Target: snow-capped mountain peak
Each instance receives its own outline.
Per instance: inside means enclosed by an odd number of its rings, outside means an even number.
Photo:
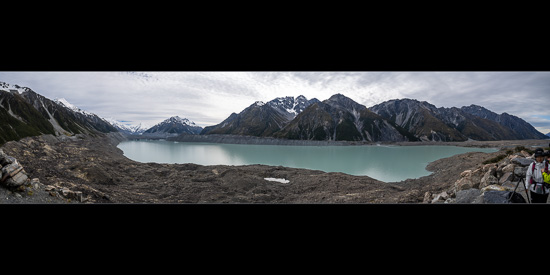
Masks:
[[[176,135],[184,133],[185,134],[198,134],[202,131],[202,127],[197,126],[194,122],[186,118],[182,118],[178,116],[174,116],[167,119],[162,122],[157,124],[149,129],[142,134],[145,135],[160,135],[158,134],[165,135]]]
[[[72,110],[72,111],[87,115],[93,115],[93,114],[83,110],[76,106],[70,103],[64,98],[56,98],[55,97],[54,102],[62,106]]]
[[[160,123],[178,123],[191,126],[196,126],[196,124],[192,121],[186,118],[182,118],[178,116],[174,116],[167,119]]]
[[[0,89],[8,91],[8,92],[21,94],[26,91],[31,90],[27,87],[22,87],[18,85],[9,84],[4,82],[0,82]]]
[[[288,96],[275,98],[267,103],[274,108],[283,111],[283,110],[290,114],[294,117],[300,113],[306,108],[313,103],[318,102],[318,99],[307,100],[306,96],[301,95],[297,97]]]
[[[126,124],[111,117],[112,118],[104,118],[104,120],[108,122],[116,128],[121,132],[126,134],[135,135],[140,135],[144,132],[150,128],[150,126],[142,123],[137,124],[137,125],[126,123]]]

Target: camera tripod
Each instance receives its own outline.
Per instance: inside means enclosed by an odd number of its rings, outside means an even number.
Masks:
[[[514,194],[520,183],[521,182],[523,185],[524,189],[527,199],[528,202],[531,203],[527,190],[527,188],[525,184],[525,179],[524,177],[520,177],[520,180],[519,179],[515,187],[513,192],[511,193]]]

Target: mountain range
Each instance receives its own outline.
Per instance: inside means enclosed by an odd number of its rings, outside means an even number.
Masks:
[[[256,102],[238,114],[234,113],[219,124],[205,128],[200,134],[228,134],[305,140],[362,141],[465,141],[469,139],[478,140],[543,139],[547,137],[522,119],[506,113],[497,114],[483,107],[475,105],[459,108],[439,108],[425,101],[421,102],[413,99],[390,100],[368,108],[341,94],[336,94],[322,102],[316,99],[308,100],[302,96],[296,97],[277,98],[267,103]],[[288,106],[301,106],[295,110]]]
[[[468,140],[543,139],[547,137],[521,118],[506,113],[497,114],[481,106],[474,105],[458,108],[439,108],[427,102],[410,99],[390,100],[368,108],[341,94],[336,94],[323,101],[314,98],[308,100],[305,96],[291,97],[279,97],[267,102],[257,101],[238,113],[233,113],[219,124],[203,128],[188,119],[177,116],[171,117],[152,127],[143,125],[129,126],[113,119],[105,119],[76,107],[63,98],[51,100],[35,92],[29,88],[0,82],[0,144],[10,140],[17,140],[23,137],[46,134],[73,136],[77,134],[96,135],[100,133],[119,132],[128,135],[140,135],[153,138],[163,138],[182,134],[189,135],[198,135],[223,134],[303,140],[390,141],[463,141]]]
[[[522,119],[518,117],[504,113],[499,115],[483,107],[475,105],[458,108],[454,107],[450,108],[439,108],[424,101],[420,101],[409,99],[401,99],[387,101],[369,108],[374,112],[388,120],[393,122],[402,127],[421,140],[446,141],[464,141],[469,139],[478,140],[504,140],[527,139],[545,139],[545,135],[536,130],[534,127]]]
[[[289,122],[295,119],[297,115],[303,112],[306,108],[315,103],[320,101],[316,99],[307,100],[303,95],[297,97],[279,97],[266,103],[258,101],[248,107],[238,114],[233,113],[226,119],[217,125],[205,127],[200,134],[221,134],[244,135],[264,137],[272,136],[283,129]]]

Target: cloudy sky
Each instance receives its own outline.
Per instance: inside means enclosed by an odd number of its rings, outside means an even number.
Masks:
[[[337,93],[343,94],[368,107],[392,99],[410,98],[428,102],[438,107],[459,107],[477,104],[499,114],[504,112],[521,117],[543,133],[550,133],[550,72],[506,72],[0,72],[0,81],[27,87],[51,99],[63,98],[82,109],[104,117],[110,117],[128,124],[146,123],[151,126],[165,119],[176,115],[190,119],[200,126],[216,125],[234,112],[238,113],[256,101],[268,101],[277,97],[305,95],[309,100],[314,97],[322,101]]]

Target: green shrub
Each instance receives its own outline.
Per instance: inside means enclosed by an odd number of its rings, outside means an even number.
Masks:
[[[506,157],[508,156],[505,154],[502,155],[499,155],[483,162],[483,164],[496,163],[500,162],[500,161]]]

